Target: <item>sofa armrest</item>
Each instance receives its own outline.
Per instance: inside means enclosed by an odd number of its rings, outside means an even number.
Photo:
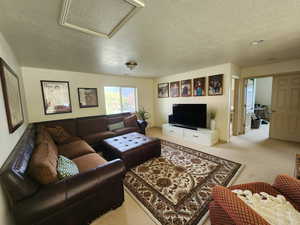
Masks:
[[[274,184],[273,185],[280,193],[295,203],[298,209],[300,209],[300,180],[298,180],[295,178],[291,177],[287,175],[278,175],[275,180]]]
[[[122,182],[126,171],[122,160],[116,159],[100,166],[94,169],[60,181],[59,182],[41,187],[37,193],[26,199],[17,203],[13,210],[16,219],[18,220],[19,224],[33,224],[54,214],[58,213],[59,210],[64,210],[65,207],[79,202],[88,196],[102,191],[106,185],[110,185],[115,182]]]
[[[212,192],[212,196],[216,204],[217,204],[227,213],[231,220],[235,222],[236,225],[271,225],[265,220],[251,208],[246,204],[230,190],[227,188],[221,186],[217,186],[213,188]]]
[[[148,124],[146,121],[142,120],[137,120],[137,124],[138,126],[141,130],[143,134],[145,134],[145,130]]]

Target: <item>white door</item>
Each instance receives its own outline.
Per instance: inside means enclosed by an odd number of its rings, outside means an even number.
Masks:
[[[295,141],[300,142],[300,72],[299,74],[291,75],[275,76],[274,78],[272,100],[272,110],[270,132],[270,137],[272,138],[290,141]]]
[[[252,116],[254,112],[255,98],[255,80],[253,79],[249,79],[245,80],[245,111],[245,133],[247,133],[251,128],[251,116]]]

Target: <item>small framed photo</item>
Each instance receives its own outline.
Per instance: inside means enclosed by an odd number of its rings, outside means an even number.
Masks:
[[[200,78],[195,78],[193,81],[193,96],[205,96],[206,94],[206,78],[204,77]]]
[[[190,79],[186,80],[182,80],[181,83],[181,96],[184,97],[188,97],[192,96],[192,80]]]
[[[158,97],[161,98],[168,98],[169,96],[169,83],[159,83],[158,86]]]
[[[170,85],[170,97],[180,97],[180,82],[178,81],[174,82],[171,82]]]
[[[71,113],[72,109],[70,97],[69,82],[65,81],[48,81],[42,80],[44,81],[41,81],[42,92],[44,105],[44,111],[46,115],[58,114],[65,113]]]
[[[208,81],[209,88],[208,92],[209,96],[214,96],[223,95],[223,82],[224,74],[221,74],[217,75],[209,76],[209,83]]]
[[[18,76],[17,75],[1,57],[0,60],[0,77],[1,81],[4,100],[7,118],[9,133],[13,133],[16,130],[23,124],[24,120],[22,105],[20,89]]]
[[[98,107],[98,101],[97,88],[78,88],[78,92],[79,104],[80,108],[87,108],[94,107]]]

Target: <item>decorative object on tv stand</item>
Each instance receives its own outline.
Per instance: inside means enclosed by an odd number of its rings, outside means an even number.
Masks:
[[[178,81],[174,82],[171,82],[170,85],[170,97],[180,97],[180,82]]]
[[[168,98],[169,96],[169,83],[159,83],[158,86],[158,97],[161,98]]]
[[[6,111],[9,132],[12,133],[16,130],[23,124],[24,120],[22,105],[21,98],[19,83],[18,77],[14,71],[10,68],[2,58],[0,58],[0,75],[4,100]]]
[[[41,83],[42,91],[44,106],[44,110],[46,115],[57,114],[66,113],[70,113],[72,112],[72,108],[71,104],[69,86],[69,82],[65,81],[48,81],[42,80]]]
[[[208,86],[209,85],[208,91],[208,95],[211,96],[223,95],[223,81],[224,75],[222,74],[217,75],[209,76]]]
[[[87,108],[94,107],[98,107],[98,101],[97,88],[78,88],[78,92],[79,104],[80,108]]]
[[[216,114],[213,112],[211,112],[210,115],[210,128],[211,130],[215,130],[216,128],[216,120],[215,122]]]
[[[150,117],[150,113],[146,111],[144,107],[142,107],[137,113],[138,119],[142,120],[145,127],[145,129],[148,125],[148,122],[147,121]]]
[[[181,83],[181,96],[184,97],[188,97],[192,96],[192,80],[190,79],[186,80],[182,80]]]
[[[205,96],[206,94],[206,78],[204,77],[200,78],[195,78],[193,81],[193,95],[196,96]]]

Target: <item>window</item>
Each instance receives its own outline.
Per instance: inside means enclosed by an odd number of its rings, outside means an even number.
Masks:
[[[125,112],[136,112],[137,98],[136,88],[130,87],[104,87],[105,100],[106,108],[106,113],[109,114],[113,114]]]

